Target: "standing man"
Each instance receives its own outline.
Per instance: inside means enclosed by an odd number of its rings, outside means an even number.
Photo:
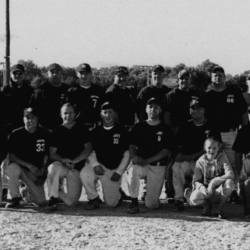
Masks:
[[[137,111],[137,115],[140,122],[145,120],[147,119],[147,115],[145,111],[147,103],[147,101],[153,97],[157,98],[160,102],[163,102],[164,98],[167,93],[171,91],[171,89],[164,85],[163,86],[164,72],[164,68],[160,65],[155,65],[152,70],[152,72],[151,85],[144,87],[139,93],[137,97],[136,103]]]
[[[206,116],[211,123],[212,127],[217,130],[221,132],[222,141],[224,145],[224,150],[233,169],[234,173],[235,187],[237,187],[238,181],[238,176],[236,167],[235,162],[235,153],[232,147],[236,137],[239,126],[244,126],[248,124],[247,104],[241,92],[237,87],[233,86],[226,86],[226,80],[225,73],[223,68],[219,66],[214,66],[211,77],[212,85],[212,89],[206,93]],[[237,201],[238,197],[237,193],[233,191],[232,197]]]
[[[128,68],[121,66],[116,69],[114,83],[107,89],[105,97],[105,100],[112,102],[115,107],[117,116],[116,117],[116,122],[130,128],[134,125],[135,121],[135,109],[132,97],[130,91],[126,86],[128,82],[129,76]]]
[[[80,177],[80,172],[85,164],[85,160],[90,153],[92,148],[90,140],[90,133],[87,128],[80,124],[76,123],[75,118],[76,114],[74,108],[70,103],[65,103],[61,109],[61,115],[63,123],[52,132],[50,152],[50,157],[53,162],[48,168],[48,189],[49,203],[46,209],[47,212],[52,212],[56,210],[58,205],[58,196],[69,206],[76,206],[80,197],[82,188]],[[59,190],[60,184],[65,177],[67,184],[67,193],[63,192],[63,190]]]
[[[140,180],[146,178],[147,180],[145,203],[146,206],[151,209],[155,209],[159,207],[159,198],[165,178],[166,166],[167,159],[173,149],[173,136],[171,128],[165,124],[160,120],[161,106],[161,102],[155,98],[151,98],[147,103],[146,108],[148,119],[135,125],[131,133],[131,141],[129,149],[132,160],[128,168],[128,186],[132,201],[128,209],[128,213],[134,214],[139,212],[138,197],[139,194]]]
[[[101,201],[96,190],[96,183],[99,178],[102,185],[103,195],[106,205],[110,207],[116,207],[122,199],[120,190],[122,174],[125,172],[130,160],[129,149],[129,133],[123,126],[115,123],[115,111],[113,104],[109,102],[105,102],[101,108],[102,125],[95,128],[92,132],[92,139],[93,151],[88,158],[88,162],[81,172],[80,176],[88,197],[89,202],[86,208],[88,210],[92,210],[98,208]]]
[[[49,66],[47,70],[48,76],[48,80],[36,90],[31,99],[31,105],[37,108],[39,115],[39,124],[50,131],[57,127],[62,123],[62,119],[60,115],[60,109],[62,105],[68,101],[68,86],[61,82],[62,74],[62,68],[58,63],[54,63]]]
[[[23,110],[28,107],[31,97],[33,93],[33,89],[25,79],[25,71],[24,66],[20,64],[15,64],[11,69],[11,77],[10,84],[3,87],[1,99],[3,98],[2,102],[4,106],[3,113],[1,120],[3,120],[7,127],[7,133],[10,134],[13,130],[23,126]]]
[[[76,106],[77,118],[76,117],[77,122],[85,125],[91,130],[96,127],[100,120],[100,109],[104,94],[104,90],[99,86],[92,83],[92,70],[89,64],[85,63],[81,63],[76,69],[77,76],[79,80],[79,86],[69,89],[69,97],[72,104]]]
[[[19,192],[20,180],[27,186],[30,198],[32,202],[38,205],[46,205],[46,200],[43,185],[46,179],[47,171],[46,161],[48,158],[50,138],[50,135],[48,131],[42,128],[38,127],[38,115],[34,108],[29,107],[25,109],[23,115],[24,127],[14,130],[11,134],[9,140],[9,155],[10,162],[7,168],[7,171],[9,179],[9,186],[10,194],[12,198],[10,202],[6,204],[6,208],[15,208],[19,206],[21,198],[21,196]]]

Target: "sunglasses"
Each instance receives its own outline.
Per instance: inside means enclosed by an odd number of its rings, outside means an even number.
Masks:
[[[23,73],[20,71],[16,71],[12,73],[14,74],[12,75],[17,75],[21,76]]]

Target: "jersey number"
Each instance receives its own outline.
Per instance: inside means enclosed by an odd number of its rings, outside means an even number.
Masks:
[[[45,151],[45,143],[39,143],[35,146],[37,146],[36,150],[37,152],[41,152]]]
[[[115,144],[119,144],[119,139],[118,138],[114,138],[113,144],[114,143]]]

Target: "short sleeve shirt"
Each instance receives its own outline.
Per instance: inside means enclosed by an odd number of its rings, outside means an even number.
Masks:
[[[20,128],[15,130],[14,130],[10,136],[9,141],[9,153],[16,155],[16,156],[22,160],[32,164],[38,168],[42,168],[44,165],[44,159],[45,155],[48,155],[50,143],[50,133],[46,130],[38,127],[36,131],[34,133],[30,133],[23,127]]]
[[[162,122],[157,125],[154,126],[150,125],[145,121],[143,122],[137,123],[134,127],[131,132],[131,140],[130,144],[136,146],[138,155],[139,156],[143,158],[148,158],[153,156],[157,154],[163,150],[164,149],[171,151],[174,149],[174,145],[173,134],[171,128],[167,125]]]
[[[111,129],[107,129],[102,126],[100,126],[96,128],[92,131],[92,147],[96,154],[97,160],[107,168],[111,170],[118,168],[123,158],[124,154],[129,148],[129,132],[122,126],[117,124]]]
[[[67,158],[72,160],[81,154],[85,147],[84,146],[85,144],[90,142],[91,138],[89,130],[83,125],[77,123],[70,129],[69,129],[62,125],[55,129],[52,133],[51,143],[51,147],[56,148],[57,150],[57,154],[63,158]],[[85,161],[85,160],[84,160],[76,164],[75,165],[75,169],[79,170],[79,172],[84,165]]]

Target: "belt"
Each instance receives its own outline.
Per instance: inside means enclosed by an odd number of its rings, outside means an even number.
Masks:
[[[151,163],[148,165],[157,166],[165,166],[166,165],[166,161],[162,161],[158,162]]]

